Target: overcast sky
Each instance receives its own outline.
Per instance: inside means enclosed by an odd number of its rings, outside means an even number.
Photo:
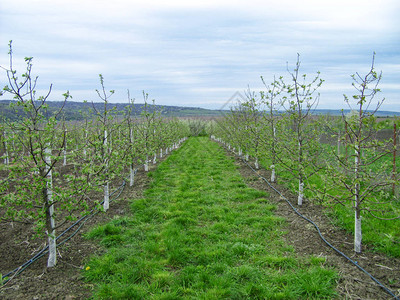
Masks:
[[[99,101],[95,90],[100,88],[98,73],[104,75],[106,89],[116,91],[110,102],[127,102],[127,88],[138,103],[142,101],[142,90],[146,91],[156,104],[192,106],[216,109],[221,107],[237,92],[243,92],[248,86],[257,92],[263,87],[260,76],[270,83],[274,76],[287,76],[287,62],[290,70],[294,68],[298,52],[301,60],[301,73],[307,73],[310,79],[318,70],[325,81],[320,90],[321,95],[319,108],[347,108],[343,99],[343,94],[353,95],[354,91],[350,75],[358,71],[363,76],[371,67],[372,53],[376,51],[375,68],[383,73],[379,99],[386,98],[381,110],[400,111],[400,0],[367,1],[363,0],[300,0],[190,1],[67,0],[0,0],[0,66],[8,67],[8,41],[13,40],[15,65],[19,71],[23,70],[23,57],[34,56],[34,73],[39,76],[39,92],[48,85],[53,84],[52,100],[60,100],[64,91],[69,90],[75,101]],[[3,70],[0,74],[0,86],[6,84],[5,74]]]

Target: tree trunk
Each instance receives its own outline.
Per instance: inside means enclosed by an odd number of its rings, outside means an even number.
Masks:
[[[276,130],[274,125],[272,122],[272,139],[271,152],[272,156],[271,175],[271,181],[273,184],[276,180],[276,172],[275,168],[276,158],[276,149],[275,151],[276,145]],[[272,108],[271,111],[271,118],[273,118],[272,115]]]
[[[8,145],[6,139],[6,133],[4,130],[3,134],[4,140],[3,144],[4,143],[5,152],[4,163],[5,165],[9,165],[9,156]]]
[[[271,182],[274,183],[276,179],[275,170],[275,165],[272,165],[270,166],[271,170]]]
[[[108,158],[106,161],[106,166],[105,170],[106,176],[105,180],[106,182],[104,186],[104,200],[103,205],[104,211],[107,211],[109,208],[109,179],[108,175],[109,169]],[[104,154],[106,156],[108,156],[110,152],[109,150],[111,146],[112,145],[109,146],[108,142],[109,136],[106,129],[104,131],[104,149],[105,147]]]
[[[355,216],[355,227],[354,246],[354,251],[357,253],[361,253],[362,235],[361,222],[361,218],[359,209],[356,209]]]
[[[104,211],[107,211],[109,208],[109,182],[107,182],[104,186],[104,200],[103,205]]]
[[[303,183],[301,179],[299,179],[299,185],[298,200],[298,205],[301,206],[303,201],[304,193],[303,195],[304,185],[304,181]]]
[[[146,156],[146,160],[144,166],[145,173],[146,172],[148,172],[149,171],[148,160],[149,162],[148,157],[149,156]]]
[[[395,184],[396,177],[396,150],[397,144],[396,146],[397,138],[397,131],[396,124],[394,124],[393,141],[393,162],[392,179],[393,180],[392,187],[392,191],[393,195],[395,194],[396,190],[395,191],[396,183]]]
[[[135,176],[134,171],[132,164],[130,166],[130,186],[131,188],[134,184],[134,174]]]
[[[50,156],[51,154],[51,149],[46,147],[45,152],[45,163],[46,161],[45,173],[47,173],[46,177],[46,186],[44,189],[43,196],[45,197],[46,209],[46,229],[48,238],[49,248],[49,255],[47,263],[47,267],[55,267],[57,259],[56,250],[55,222],[53,215],[54,213],[53,195],[52,186],[52,171],[50,170],[51,160]]]
[[[354,188],[355,188],[354,192],[355,222],[355,228],[354,245],[354,249],[356,253],[360,253],[361,251],[362,235],[361,223],[360,204],[360,185],[358,181],[359,175],[359,166],[361,162],[361,154],[359,149],[360,149],[358,145],[356,145],[355,148],[355,177],[356,179]]]
[[[87,157],[86,143],[88,139],[88,133],[86,129],[85,131],[85,146],[83,150],[84,159],[88,158]]]
[[[67,130],[65,130],[65,142],[63,150],[63,166],[66,166],[67,162],[66,164],[67,161],[66,154],[67,153],[66,148],[67,147],[66,142]]]
[[[303,168],[303,163],[304,159],[303,158],[303,154],[302,139],[300,134],[297,136],[299,136],[298,141],[299,139],[298,148],[298,153],[299,157],[298,158],[299,178],[299,184],[298,201],[298,205],[301,206],[303,201],[304,196],[303,192],[304,188],[304,177],[305,179]]]

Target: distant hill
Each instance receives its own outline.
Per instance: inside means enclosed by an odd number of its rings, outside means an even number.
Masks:
[[[350,110],[348,109],[341,110],[321,109],[317,109],[313,114],[322,115],[341,116],[343,112],[345,115],[350,112]],[[377,116],[375,117],[389,117],[400,116],[400,112],[386,111],[377,111],[375,115]]]
[[[214,110],[195,107],[165,106],[148,104],[148,112],[158,111],[162,116],[169,117],[215,117],[222,116],[229,112],[229,110]],[[67,101],[65,104],[63,111],[63,117],[68,121],[83,120],[85,115],[89,116],[89,118],[94,115],[94,111],[96,110],[100,112],[104,109],[104,103],[88,103]],[[17,114],[10,106],[11,100],[0,100],[0,120],[4,119],[12,121],[17,119],[19,115],[23,114],[22,110],[19,110]],[[125,114],[128,104],[120,103],[109,103],[107,108],[111,109],[114,108],[116,116],[121,116]],[[54,115],[62,106],[64,102],[52,101],[47,101],[48,107],[47,116]],[[313,114],[320,115],[325,115],[338,116],[342,115],[342,110],[316,109]],[[400,116],[400,112],[382,111],[378,111],[376,114],[377,117],[385,117]],[[144,110],[144,104],[135,104],[131,115],[139,116]],[[343,110],[344,115],[351,111],[349,110]]]
[[[157,105],[147,104],[147,110],[150,112],[158,111],[162,116],[169,117],[207,117],[220,116],[222,111],[216,110],[212,110],[196,107],[165,106]],[[85,115],[89,116],[89,118],[95,114],[95,110],[100,112],[104,110],[104,103],[91,103],[75,102],[69,101],[65,103],[63,111],[63,116],[67,121],[78,120],[83,120]],[[0,118],[12,121],[17,119],[19,115],[24,114],[20,108],[16,114],[14,109],[10,108],[10,104],[13,100],[0,100]],[[115,115],[122,116],[126,113],[128,104],[120,103],[107,103],[107,109],[114,109]],[[61,109],[63,102],[55,101],[47,101],[48,109],[47,116],[53,115]],[[130,115],[139,116],[144,110],[145,104],[135,104],[133,109]]]

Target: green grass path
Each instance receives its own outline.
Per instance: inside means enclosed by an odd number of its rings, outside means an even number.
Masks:
[[[274,215],[275,206],[268,202],[268,193],[248,187],[231,158],[227,157],[223,149],[206,138],[191,138],[149,175],[153,177],[152,185],[145,193],[145,198],[132,201],[130,215],[113,219],[110,223],[96,228],[89,233],[89,237],[97,239],[108,250],[103,256],[91,258],[84,273],[86,280],[95,284],[94,299],[290,299],[335,298],[336,272],[324,266],[324,259],[313,257],[298,257],[292,248],[283,241],[285,219]]]

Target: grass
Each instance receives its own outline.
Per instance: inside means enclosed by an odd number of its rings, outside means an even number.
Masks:
[[[220,147],[206,138],[191,138],[149,175],[154,179],[143,199],[132,200],[130,216],[114,218],[110,223],[95,228],[88,234],[89,238],[97,239],[107,250],[103,256],[94,256],[88,262],[84,275],[87,281],[95,284],[94,299],[319,299],[335,297],[337,273],[325,265],[325,259],[310,257],[298,257],[291,246],[283,241],[285,219],[274,215],[275,206],[268,201],[269,194],[247,187],[232,159],[228,158]]]

